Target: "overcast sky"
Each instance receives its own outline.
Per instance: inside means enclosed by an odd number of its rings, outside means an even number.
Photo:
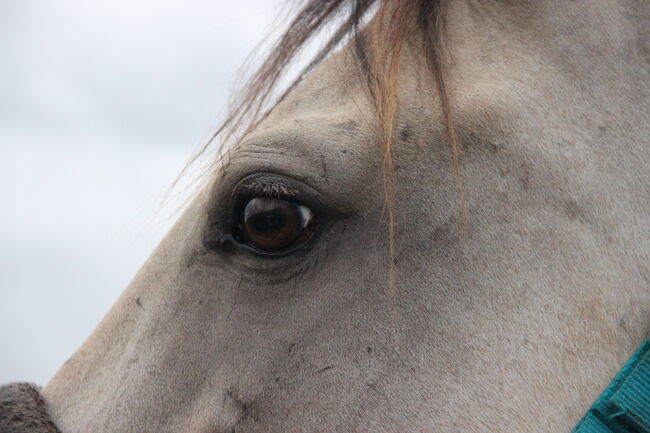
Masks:
[[[155,213],[164,193],[192,152],[201,145],[225,110],[230,87],[238,80],[237,68],[274,25],[279,2],[275,0],[146,0],[18,0],[0,2],[0,272],[0,384],[9,381],[32,381],[43,385],[90,333],[170,226],[178,199],[171,200],[160,213]]]

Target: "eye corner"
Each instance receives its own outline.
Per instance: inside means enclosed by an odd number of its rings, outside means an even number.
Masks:
[[[217,250],[222,249],[229,243],[233,241],[232,237],[229,233],[225,233],[220,230],[218,230],[213,227],[209,227],[205,232],[202,239],[203,245],[207,250]]]

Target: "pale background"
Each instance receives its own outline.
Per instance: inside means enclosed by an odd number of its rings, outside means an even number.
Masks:
[[[109,0],[0,0],[0,382],[29,381],[44,385],[59,367],[87,337],[172,223],[182,190],[156,212],[166,190],[191,154],[205,141],[225,111],[229,90],[240,76],[236,71],[253,47],[272,29],[277,29],[278,0]]]

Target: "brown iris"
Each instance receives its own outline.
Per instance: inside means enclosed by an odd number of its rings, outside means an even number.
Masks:
[[[267,197],[256,197],[247,202],[241,215],[239,225],[242,241],[263,252],[272,253],[280,253],[296,248],[309,239],[312,232],[313,220],[313,213],[308,207],[292,201]]]

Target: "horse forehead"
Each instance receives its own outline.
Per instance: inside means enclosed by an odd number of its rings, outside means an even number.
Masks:
[[[349,147],[350,142],[354,141],[359,145],[363,144],[372,133],[372,126],[368,124],[357,110],[336,108],[327,112],[324,101],[320,106],[312,111],[291,112],[269,118],[244,140],[232,149],[232,159],[241,158],[251,153],[266,153],[269,157],[278,156],[300,158],[308,160],[317,160],[323,152],[330,152],[334,149]]]
[[[271,111],[269,115],[247,136],[228,150],[225,169],[244,170],[256,168],[274,168],[308,176],[327,177],[327,171],[340,171],[339,177],[358,176],[373,166],[373,161],[379,158],[375,144],[375,131],[374,112],[367,94],[367,84],[359,73],[357,60],[345,49],[325,61],[302,83]]]

